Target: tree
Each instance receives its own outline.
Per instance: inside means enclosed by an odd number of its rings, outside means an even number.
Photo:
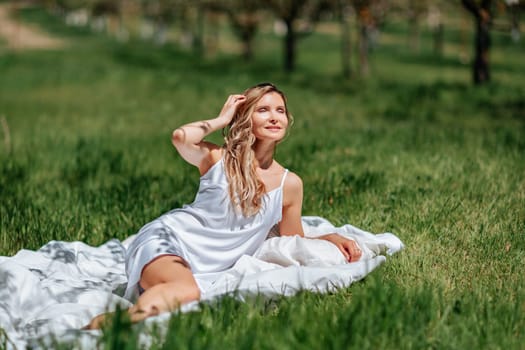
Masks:
[[[420,47],[420,25],[421,17],[426,14],[427,10],[427,0],[408,0],[408,9],[409,31],[409,47],[414,51],[419,51]]]
[[[278,18],[283,21],[286,30],[284,40],[284,67],[285,71],[290,72],[294,70],[296,62],[296,47],[298,38],[306,33],[311,33],[312,19],[315,19],[317,0],[270,0],[268,3],[270,7]],[[306,19],[306,24],[302,29],[298,28],[297,21],[302,17]]]
[[[476,27],[475,40],[475,51],[472,69],[474,83],[478,85],[490,81],[489,53],[491,44],[490,31],[492,16],[492,0],[482,0],[478,1],[474,0],[462,0],[463,5],[471,14],[474,18]]]
[[[380,24],[383,23],[388,7],[388,1],[382,0],[334,0],[330,2],[332,8],[338,16],[341,27],[341,42],[342,72],[344,77],[349,79],[352,74],[351,59],[353,50],[352,49],[350,25],[350,17],[355,14],[356,18],[358,37],[357,43],[359,58],[359,70],[362,77],[368,75],[369,69],[369,61],[368,56],[375,43]]]
[[[91,16],[93,20],[93,23],[98,25],[97,29],[104,32],[111,34],[117,33],[117,37],[119,32],[123,28],[122,19],[122,12],[121,5],[122,5],[120,1],[102,0],[89,0],[89,6],[91,10]],[[117,22],[117,28],[111,25],[114,24],[116,18]]]
[[[178,10],[182,6],[184,1],[172,0],[140,0],[143,16],[153,23],[153,41],[159,45],[165,44],[167,40],[167,33],[168,25],[174,22]]]
[[[336,12],[338,16],[340,22],[341,30],[341,51],[342,73],[344,78],[349,79],[352,74],[351,60],[352,54],[351,32],[350,29],[350,18],[352,10],[351,6],[347,2],[346,0],[336,0],[335,4],[336,8]]]
[[[444,38],[444,25],[442,19],[442,11],[438,4],[434,4],[429,7],[428,19],[428,23],[433,37],[433,49],[435,54],[439,56],[443,56]]]
[[[247,61],[251,60],[253,56],[253,41],[257,32],[260,21],[260,9],[262,4],[262,0],[232,0],[219,2],[222,4],[221,8],[227,15],[233,28],[234,32],[241,41],[242,45],[242,56]]]
[[[367,76],[369,72],[369,58],[368,56],[372,46],[375,42],[375,35],[377,34],[379,23],[384,20],[382,19],[386,12],[386,4],[381,0],[351,0],[351,2],[357,17],[358,29],[359,34],[358,38],[359,64],[361,76]]]

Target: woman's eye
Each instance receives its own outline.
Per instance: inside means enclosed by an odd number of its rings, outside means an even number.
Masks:
[[[259,107],[258,112],[264,112],[268,109],[264,108],[260,108]]]

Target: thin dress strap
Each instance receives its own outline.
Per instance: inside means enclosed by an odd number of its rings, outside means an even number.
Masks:
[[[282,177],[281,183],[280,185],[281,189],[283,187],[286,176],[288,173],[288,169],[285,169],[285,171]]]

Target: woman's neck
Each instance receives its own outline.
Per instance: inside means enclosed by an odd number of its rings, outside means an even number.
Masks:
[[[273,161],[273,157],[276,145],[274,141],[270,143],[256,143],[253,147],[255,157],[258,162],[258,166],[262,169],[268,169]]]

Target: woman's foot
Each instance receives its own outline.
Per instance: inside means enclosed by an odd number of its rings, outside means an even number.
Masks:
[[[105,313],[98,315],[91,320],[89,324],[81,328],[83,330],[88,330],[101,329],[104,324],[107,320],[108,316],[110,318],[114,315],[114,311],[110,313]]]
[[[129,317],[132,323],[136,323],[141,321],[149,317],[158,315],[160,313],[158,309],[154,306],[151,307],[149,313],[139,308],[135,305],[127,310],[127,315],[123,317]],[[89,324],[81,328],[83,330],[88,330],[101,329],[107,322],[112,320],[115,316],[115,312],[109,312],[98,315],[91,320]]]

